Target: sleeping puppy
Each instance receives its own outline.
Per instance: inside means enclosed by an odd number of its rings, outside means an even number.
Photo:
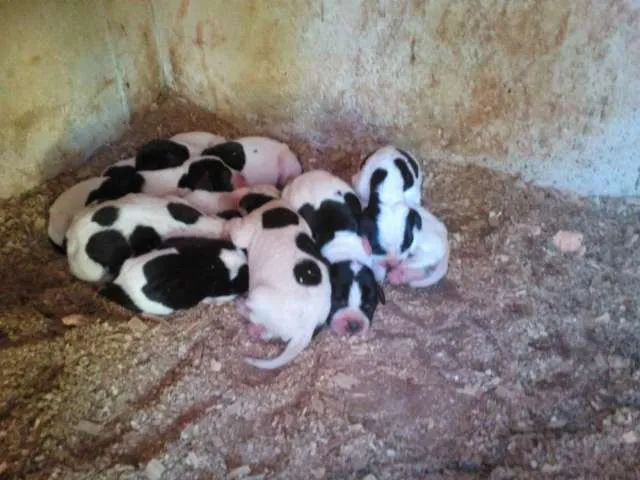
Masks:
[[[415,159],[407,152],[390,144],[375,151],[362,162],[358,173],[352,177],[352,184],[364,206],[369,203],[371,179],[373,175],[382,171],[386,173],[384,181],[379,187],[378,193],[380,201],[388,203],[404,202],[411,206],[421,204],[422,194],[423,172]]]
[[[414,245],[407,257],[389,271],[388,278],[391,284],[402,284],[407,283],[413,287],[425,287],[435,284],[446,275],[448,269],[449,251],[446,226],[425,208],[420,207],[416,208],[420,214],[422,225],[421,230],[417,233]]]
[[[335,175],[323,170],[314,170],[302,174],[291,181],[282,191],[282,199],[295,209],[307,221],[322,255],[331,264],[330,271],[332,290],[332,309],[328,320],[334,332],[351,334],[365,332],[369,327],[379,300],[384,303],[384,295],[377,283],[371,269],[372,261],[370,246],[367,238],[361,237],[360,228],[362,213],[359,200],[350,185]]]
[[[399,264],[410,254],[416,242],[416,235],[422,230],[422,219],[416,208],[409,206],[403,202],[383,202],[380,197],[379,190],[387,175],[386,171],[378,170],[371,176],[369,188],[370,192],[368,206],[364,209],[361,224],[361,231],[368,239],[371,249],[373,259],[372,266],[377,280],[381,281],[385,278],[387,270],[395,267]]]
[[[272,200],[280,198],[280,191],[275,187],[271,185],[256,185],[237,189],[231,192],[214,192],[202,190],[197,190],[189,191],[181,197],[204,214],[220,216],[226,218],[240,217],[246,215],[255,209]]]
[[[123,264],[118,275],[113,281],[99,290],[100,294],[130,310],[156,315],[168,315],[176,311],[189,309],[201,303],[216,304],[231,300],[247,291],[248,285],[248,272],[246,254],[228,241],[217,239],[185,236],[166,239],[153,250],[145,254],[127,259]],[[190,231],[186,230],[182,235],[188,235]]]
[[[64,253],[64,237],[73,216],[84,207],[120,198],[131,193],[143,193],[155,196],[184,194],[194,190],[201,190],[219,192],[230,192],[245,185],[243,177],[215,157],[198,156],[172,167],[166,162],[167,168],[142,170],[137,170],[135,165],[125,165],[124,162],[132,163],[131,159],[125,160],[106,169],[101,177],[93,177],[76,184],[61,194],[49,209],[48,236],[52,245]],[[164,155],[164,161],[180,163],[176,159],[182,158],[174,155]]]
[[[225,220],[205,216],[178,197],[156,197],[140,194],[130,194],[118,199],[105,202],[84,209],[75,216],[66,234],[67,257],[71,271],[75,277],[88,282],[104,282],[118,275],[121,266],[127,258],[149,252],[158,246],[167,234],[188,229],[204,232],[213,237],[219,237],[224,231]]]
[[[276,358],[265,360],[246,358],[245,362],[263,369],[276,369],[291,362],[308,346],[316,330],[324,325],[331,307],[331,289],[328,268],[312,238],[310,229],[304,220],[282,200],[273,200],[255,210],[246,217],[229,220],[227,227],[231,241],[239,248],[248,249],[249,287],[247,299],[239,304],[239,313],[250,321],[249,333],[264,340],[279,338],[288,343],[282,354]]]
[[[228,166],[242,174],[249,186],[260,184],[268,184],[282,188],[288,181],[302,173],[302,167],[297,157],[286,144],[267,137],[250,136],[240,138],[205,149],[201,154],[215,156],[223,160]]]
[[[168,139],[153,139],[139,148],[134,157],[118,161],[108,167],[102,172],[100,176],[110,176],[117,175],[119,167],[134,167],[138,171],[160,170],[179,166],[185,163],[188,159],[201,155],[204,149],[226,142],[225,138],[208,132],[198,131],[177,134]]]

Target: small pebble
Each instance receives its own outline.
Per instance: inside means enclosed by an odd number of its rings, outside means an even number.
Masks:
[[[80,314],[71,314],[62,318],[62,322],[64,325],[71,326],[78,326],[83,324],[87,322],[88,318],[84,315]]]
[[[622,439],[624,443],[629,444],[633,444],[637,443],[640,439],[637,433],[633,431],[629,431],[622,435]]]
[[[134,316],[129,320],[127,324],[130,329],[135,333],[143,333],[148,330],[149,327],[137,316]]]
[[[222,368],[222,364],[216,360],[214,359],[213,359],[210,364],[210,370],[214,372],[220,372]]]
[[[369,474],[362,478],[362,480],[377,480],[377,478],[376,476],[372,474]]]
[[[553,242],[557,249],[563,252],[578,252],[582,249],[583,245],[583,234],[578,232],[568,231],[564,231],[562,230],[557,232],[553,238]]]
[[[229,472],[228,478],[230,479],[241,478],[245,478],[251,471],[250,467],[248,465],[244,465],[242,466],[237,468]]]
[[[149,480],[160,480],[165,470],[164,465],[160,461],[156,459],[152,459],[145,468],[145,474]]]
[[[76,430],[86,433],[90,435],[95,436],[99,435],[103,430],[102,426],[96,423],[85,420],[80,420],[76,426]]]

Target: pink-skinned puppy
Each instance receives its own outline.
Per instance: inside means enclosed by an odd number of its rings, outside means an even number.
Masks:
[[[324,324],[331,308],[331,287],[327,264],[312,238],[309,226],[288,204],[280,200],[272,200],[245,217],[230,219],[227,225],[230,239],[237,248],[247,249],[249,277],[249,287],[247,299],[238,305],[239,314],[250,320],[249,333],[264,340],[279,339],[288,342],[286,348],[278,357],[271,359],[244,359],[248,363],[261,369],[275,369],[290,363],[307,347],[314,335]]]
[[[121,198],[105,202],[85,208],[75,215],[65,237],[68,262],[72,274],[78,279],[94,283],[102,283],[117,276],[122,265],[126,259],[149,252],[158,246],[168,234],[187,231],[204,232],[211,237],[221,237],[227,220],[205,216],[178,197],[158,197],[141,194],[130,194]]]
[[[374,174],[381,171],[386,172],[386,178],[379,188],[378,192],[380,201],[387,203],[405,202],[411,206],[420,204],[422,196],[423,173],[418,163],[409,153],[392,145],[387,145],[375,151],[363,160],[359,170],[352,178],[352,184],[363,205],[368,204],[370,195],[370,182]]]
[[[323,170],[313,170],[304,173],[292,180],[283,190],[282,199],[294,208],[308,223],[321,253],[330,264],[330,275],[332,287],[332,307],[328,321],[333,331],[340,334],[353,334],[366,332],[373,320],[373,315],[379,301],[384,303],[384,292],[376,281],[372,267],[371,247],[366,237],[361,237],[360,229],[362,210],[358,198],[349,184],[335,175]]]
[[[289,181],[299,175],[302,171],[302,167],[297,157],[285,143],[267,137],[255,136],[247,136],[229,141],[204,150],[202,155],[213,155],[223,160],[228,166],[241,173],[249,186],[261,184],[268,184],[281,188]]]
[[[414,244],[408,256],[388,272],[387,278],[391,284],[408,284],[413,287],[425,287],[433,285],[442,279],[448,271],[449,249],[447,229],[445,225],[430,212],[422,207],[417,207],[422,221],[421,229],[416,235]]]

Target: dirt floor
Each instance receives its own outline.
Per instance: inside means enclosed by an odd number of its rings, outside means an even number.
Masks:
[[[74,182],[127,155],[148,139],[198,128],[232,136],[255,133],[237,130],[187,102],[170,98],[138,123],[116,144],[100,148],[90,165],[59,177],[21,197],[0,203],[0,278],[0,478],[57,479],[200,479],[245,478],[259,479],[570,478],[640,478],[640,204],[616,200],[586,199],[529,186],[516,178],[480,169],[425,161],[427,206],[444,220],[450,230],[452,253],[448,279],[435,289],[385,288],[388,303],[379,309],[371,332],[364,338],[343,339],[325,331],[291,366],[275,373],[258,371],[240,361],[243,355],[275,355],[282,346],[252,342],[232,305],[200,307],[162,321],[140,318],[96,296],[91,287],[71,278],[64,257],[54,252],[46,240],[46,210],[57,194]],[[322,160],[313,165],[346,175],[353,172],[372,140],[321,150],[295,139],[285,138],[306,162],[313,155]],[[581,232],[585,250],[563,254],[551,240],[559,230]]]

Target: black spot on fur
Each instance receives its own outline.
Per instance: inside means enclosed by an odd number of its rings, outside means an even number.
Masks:
[[[241,218],[242,214],[238,211],[234,210],[228,210],[216,213],[216,216],[224,219]]]
[[[148,252],[158,247],[162,242],[161,238],[154,228],[147,226],[137,226],[130,236],[129,241],[132,252],[137,256]]]
[[[182,203],[171,202],[167,205],[167,209],[170,215],[176,220],[185,224],[193,224],[197,222],[202,215],[197,210],[190,206]]]
[[[405,191],[412,187],[415,182],[410,170],[405,161],[401,158],[396,158],[394,161],[395,167],[399,170],[401,175],[403,179],[403,190]]]
[[[112,206],[106,206],[97,210],[93,215],[91,220],[96,223],[104,227],[112,226],[116,221],[119,215],[119,208]]]
[[[262,213],[262,229],[271,229],[282,228],[293,225],[299,225],[299,217],[297,213],[285,207],[276,207],[271,209],[267,210]]]
[[[142,146],[136,155],[135,166],[138,171],[151,171],[177,167],[183,164],[189,157],[189,151],[187,147],[171,140],[163,139],[154,139]]]
[[[352,208],[346,203],[338,202],[334,200],[324,200],[319,206],[317,210],[313,208],[310,204],[304,204],[299,210],[300,215],[307,221],[312,232],[316,243],[320,249],[332,240],[338,231],[350,231],[358,234],[360,228],[359,221],[359,216],[354,215]]]
[[[238,171],[242,171],[246,163],[246,157],[243,146],[237,142],[230,141],[207,148],[202,153],[202,155],[210,155],[218,157],[227,165],[231,168]]]
[[[134,167],[119,167],[116,172],[112,172],[100,186],[88,195],[85,205],[89,205],[95,202],[100,202],[118,199],[130,193],[140,193],[145,183],[143,176],[136,172]]]
[[[419,214],[415,209],[410,209],[406,219],[405,225],[405,229],[403,238],[403,242],[401,246],[401,252],[405,251],[410,247],[413,242],[414,238],[414,230],[420,230],[422,227],[422,219]]]
[[[405,156],[411,167],[414,172],[416,179],[419,175],[419,168],[418,164],[412,155],[411,155],[406,151],[402,149],[396,147],[396,148],[401,154]]]
[[[93,234],[89,239],[85,247],[88,257],[103,267],[109,276],[116,276],[125,260],[131,256],[133,252],[126,238],[119,232],[112,229],[108,229]]]
[[[323,257],[318,246],[310,236],[303,232],[300,232],[296,237],[296,246],[302,251],[313,257],[319,261],[323,263],[328,264],[327,260]]]
[[[231,242],[225,240],[193,237],[180,237],[167,240],[162,244],[162,248],[176,248],[179,253],[169,253],[153,258],[142,269],[147,281],[142,290],[146,297],[175,310],[191,308],[207,297],[225,296],[245,293],[248,289],[248,269],[245,263],[239,270],[235,279],[231,281],[229,271],[220,257],[222,249],[237,250]]]
[[[367,206],[364,210],[361,218],[360,231],[361,235],[365,236],[368,240],[372,249],[372,253],[376,255],[384,255],[386,252],[379,242],[379,231],[377,221],[380,214],[380,199],[378,189],[380,185],[384,182],[388,174],[384,169],[376,169],[373,173],[370,179],[370,191],[369,202]]]
[[[259,193],[248,193],[241,199],[239,203],[239,207],[243,209],[248,213],[250,213],[254,210],[262,206],[270,201],[274,200],[274,197],[267,195]]]
[[[362,213],[362,207],[359,199],[356,194],[352,193],[353,192],[349,192],[344,195],[345,202],[350,209],[355,218],[359,219]]]
[[[232,172],[221,160],[213,158],[201,159],[190,164],[188,172],[181,177],[178,183],[178,188],[187,188],[193,190],[201,190],[219,192],[230,192],[234,190],[231,181]]]
[[[141,310],[132,300],[130,296],[117,284],[110,283],[99,289],[98,293],[108,299],[120,305],[121,306],[134,312],[140,312]]]
[[[310,259],[306,259],[299,262],[294,266],[293,271],[294,277],[299,284],[306,286],[318,286],[322,281],[322,271],[316,262]]]
[[[135,167],[127,165],[120,166],[113,166],[108,168],[103,172],[102,177],[117,177],[129,174],[131,174],[131,172],[135,172]]]

